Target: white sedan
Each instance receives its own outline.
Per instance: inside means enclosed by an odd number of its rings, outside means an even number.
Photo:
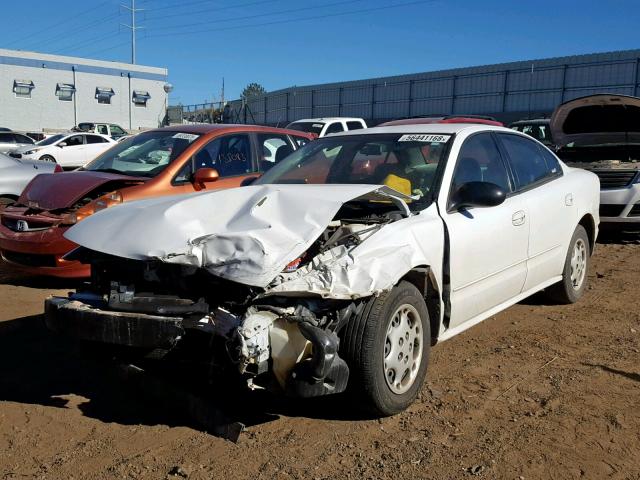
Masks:
[[[81,167],[117,143],[117,142],[110,137],[105,135],[90,133],[81,133],[74,132],[70,133],[57,134],[47,138],[31,146],[26,146],[16,149],[9,153],[12,157],[20,159],[39,160],[54,162],[58,164],[65,169]]]
[[[308,144],[280,161],[250,186],[180,196],[147,199],[106,209],[79,222],[64,235],[81,247],[75,257],[92,263],[92,293],[47,299],[46,320],[50,328],[87,340],[152,350],[172,348],[192,335],[208,334],[211,341],[202,344],[222,346],[207,353],[213,371],[224,366],[243,375],[250,383],[304,398],[341,392],[350,384],[364,407],[379,415],[393,415],[408,407],[417,397],[426,374],[430,346],[453,337],[540,290],[559,303],[574,303],[585,293],[590,256],[598,233],[599,181],[594,173],[565,166],[546,146],[528,136],[505,128],[465,124],[430,124],[381,127],[328,136]]]

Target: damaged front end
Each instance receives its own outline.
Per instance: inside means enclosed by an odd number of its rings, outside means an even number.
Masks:
[[[123,213],[127,215],[123,231],[140,226],[133,202],[128,209],[116,208],[90,218],[71,230],[70,238],[82,246],[66,258],[91,264],[92,277],[89,291],[72,294],[67,298],[53,297],[46,301],[46,323],[52,330],[86,340],[133,348],[147,357],[158,358],[180,349],[194,337],[206,338],[209,369],[242,375],[250,387],[266,388],[300,397],[310,397],[342,392],[347,386],[349,368],[339,354],[341,329],[355,316],[362,314],[370,298],[385,289],[390,289],[399,277],[391,279],[392,268],[372,267],[377,283],[370,278],[366,284],[349,281],[350,271],[358,247],[393,223],[413,216],[401,195],[393,197],[382,187],[363,186],[355,194],[342,187],[334,189],[345,198],[336,200],[326,195],[311,198],[316,202],[314,211],[298,194],[298,207],[305,212],[304,222],[291,222],[288,229],[280,228],[274,211],[284,210],[268,203],[288,202],[293,185],[279,191],[270,186],[241,189],[248,214],[242,215],[242,209],[231,209],[228,218],[218,218],[215,225],[203,226],[184,221],[180,226],[186,249],[161,252],[152,245],[147,252],[133,251],[129,238],[136,233],[130,231],[126,241],[107,252],[100,245],[102,239],[94,234],[91,223],[103,215],[117,221]],[[165,222],[158,226],[148,222],[147,243],[155,243],[154,230],[166,225],[167,217],[183,213],[180,207],[198,209],[191,197],[171,206],[160,217]],[[400,245],[395,249],[395,267],[405,272],[411,268],[402,256],[405,249]],[[150,218],[154,218],[151,204],[160,200],[137,202]],[[233,198],[233,190],[210,195]],[[205,228],[218,234],[198,235]],[[240,239],[231,250],[229,246],[233,238]],[[354,275],[367,279],[356,267]],[[190,217],[208,218],[195,212]],[[257,246],[248,250],[249,242]]]
[[[166,264],[113,258],[94,252],[78,249],[73,258],[91,255],[93,276],[91,291],[80,291],[66,297],[50,297],[45,304],[45,316],[48,327],[53,331],[82,340],[129,348],[142,357],[162,358],[191,337],[207,335],[211,365],[226,371],[235,371],[244,377],[250,385],[282,391],[295,396],[307,397],[340,392],[346,388],[349,367],[338,355],[339,341],[336,329],[358,309],[352,302],[274,298],[256,301],[257,293],[255,289],[219,279],[198,269]]]

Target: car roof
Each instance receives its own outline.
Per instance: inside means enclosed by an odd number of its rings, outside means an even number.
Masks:
[[[504,126],[501,122],[485,118],[464,116],[450,116],[444,117],[419,117],[394,120],[380,124],[382,126],[384,126],[418,124],[441,124],[454,123],[477,124],[500,126]]]
[[[457,134],[463,132],[472,133],[486,131],[502,131],[512,133],[518,133],[508,128],[490,125],[465,123],[466,124],[446,123],[434,123],[430,124],[420,124],[400,125],[376,127],[332,134],[328,138],[337,136],[354,135],[362,135],[388,133],[395,133],[418,134],[422,133],[441,134]]]
[[[362,118],[352,117],[321,117],[317,118],[299,119],[291,123],[305,122],[309,122],[326,123],[332,121],[358,121],[358,122],[363,120]]]
[[[205,134],[214,133],[241,132],[252,132],[283,133],[306,137],[310,135],[304,132],[282,128],[255,125],[239,124],[198,124],[196,125],[176,125],[150,130],[147,131],[173,131],[179,133]]]
[[[521,120],[511,123],[510,126],[526,125],[533,124],[549,124],[550,122],[550,118],[539,118],[535,119]]]
[[[70,131],[68,132],[61,132],[53,135],[73,136],[76,135],[93,135],[105,138],[111,140],[113,140],[110,136],[103,134],[93,132],[89,131]]]

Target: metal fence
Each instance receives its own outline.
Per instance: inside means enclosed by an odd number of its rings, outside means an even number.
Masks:
[[[468,68],[306,87],[293,87],[270,93],[245,103],[239,100],[230,102],[231,114],[230,121],[234,123],[256,123],[282,126],[296,119],[333,116],[351,116],[364,118],[372,125],[391,119],[424,115],[483,114],[492,115],[504,121],[547,115],[560,103],[575,98],[596,93],[614,93],[636,96],[640,93],[639,78],[640,50],[626,51],[556,58]]]

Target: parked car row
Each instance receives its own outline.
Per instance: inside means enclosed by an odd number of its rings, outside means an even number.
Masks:
[[[532,128],[505,128],[493,118],[470,116],[416,118],[393,121],[370,129],[352,119],[304,119],[283,129],[241,125],[178,126],[148,131],[116,143],[77,171],[35,176],[15,202],[0,211],[0,251],[5,261],[38,274],[91,279],[75,293],[45,301],[48,328],[76,339],[110,345],[113,356],[171,358],[186,352],[221,375],[236,374],[249,385],[303,398],[339,393],[349,386],[365,408],[378,415],[395,415],[413,403],[424,381],[431,346],[448,339],[538,291],[560,304],[577,302],[586,289],[588,267],[599,229],[602,199],[627,202],[628,215],[638,202],[638,158],[633,147],[640,111],[640,99],[600,96],[561,104],[547,124],[529,122],[545,135],[551,132],[557,145],[551,150]]]

